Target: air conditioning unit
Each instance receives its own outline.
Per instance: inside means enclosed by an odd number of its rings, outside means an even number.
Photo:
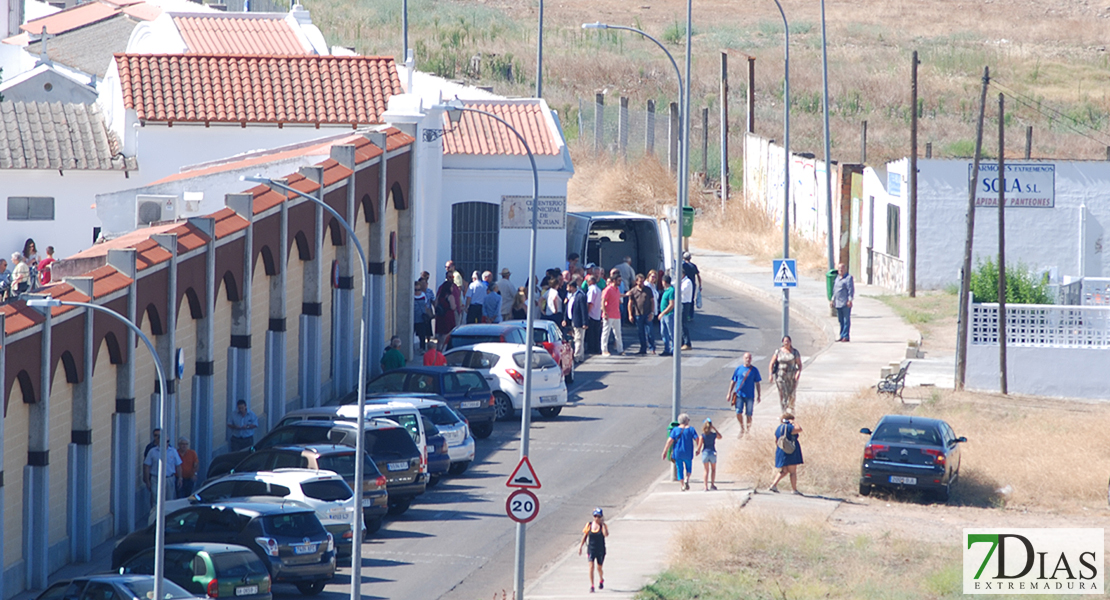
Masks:
[[[176,212],[177,196],[155,195],[136,195],[136,228],[148,226],[159,222],[175,220],[177,216]]]

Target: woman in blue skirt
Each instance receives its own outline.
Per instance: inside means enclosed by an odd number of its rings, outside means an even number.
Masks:
[[[778,471],[777,476],[769,488],[771,492],[778,493],[777,484],[789,474],[790,483],[794,494],[802,495],[797,488],[797,465],[803,464],[802,452],[798,438],[798,434],[802,432],[802,428],[794,425],[794,415],[788,411],[783,413],[780,424],[776,429],[775,467]],[[783,448],[784,443],[779,440],[785,437],[785,445],[793,447],[793,452],[786,453]]]

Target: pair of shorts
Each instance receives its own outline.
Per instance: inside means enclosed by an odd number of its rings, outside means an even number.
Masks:
[[[683,459],[677,458],[675,460],[678,481],[684,480],[686,475],[692,474],[692,458],[687,458]]]
[[[735,406],[735,412],[738,414],[743,413],[750,417],[753,415],[755,400],[754,398],[746,398],[737,396]]]
[[[715,450],[704,450],[701,454],[701,460],[703,464],[717,464],[717,454]]]
[[[596,562],[599,566],[603,566],[606,554],[606,551],[603,549],[598,549],[588,548],[587,551],[588,562]]]

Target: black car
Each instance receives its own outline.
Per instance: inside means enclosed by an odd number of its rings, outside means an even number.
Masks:
[[[875,488],[920,490],[935,493],[940,501],[947,502],[952,485],[958,480],[960,461],[960,444],[967,441],[965,437],[957,437],[950,426],[942,420],[901,415],[887,415],[881,418],[874,431],[864,427],[859,432],[871,436],[864,450],[859,483],[859,494],[867,495]]]
[[[106,574],[95,575],[60,581],[48,587],[35,600],[148,600],[153,597],[154,579],[152,575],[132,574]],[[166,600],[192,600],[197,597],[171,581],[164,581],[163,590]],[[204,598],[203,593],[199,597]]]
[[[241,545],[251,549],[266,565],[273,583],[293,583],[303,595],[317,595],[335,574],[336,558],[334,539],[324,528],[313,510],[300,507],[290,507],[280,504],[244,503],[196,505],[176,511],[165,517],[165,543],[206,542]],[[117,570],[132,557],[154,546],[155,524],[131,533],[118,543],[112,553],[112,569]]]
[[[434,399],[443,401],[467,420],[472,434],[476,439],[484,439],[491,435],[496,414],[492,390],[480,372],[470,369],[455,367],[428,367],[418,366],[396,369],[383,374],[371,381],[367,386],[368,398],[375,397],[383,398],[391,394],[421,395],[432,394]]]
[[[259,450],[279,446],[309,444],[341,444],[355,446],[341,440],[347,435],[346,430],[333,431],[331,426],[317,426],[301,422],[297,422],[276,427],[251,447],[243,450],[223,454],[213,458],[207,471],[207,478],[211,479],[228,473],[247,457]]]

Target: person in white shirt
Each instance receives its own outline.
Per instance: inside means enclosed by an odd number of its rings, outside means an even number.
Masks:
[[[547,280],[547,284],[543,296],[543,317],[544,319],[558,323],[563,320],[563,302],[559,295],[559,291],[560,279],[552,277]]]
[[[478,271],[474,271],[472,275],[472,281],[469,286],[466,293],[467,303],[467,310],[466,323],[477,323],[481,322],[483,304],[488,290],[487,284],[481,280]]]
[[[501,310],[502,320],[509,320],[511,317],[512,305],[518,289],[510,282],[511,271],[507,268],[501,269],[501,278],[498,280],[497,285],[502,299]]]
[[[164,487],[164,500],[172,500],[176,498],[176,490],[182,485],[179,471],[182,461],[176,449],[171,445],[167,445],[167,459],[165,468]],[[157,502],[157,490],[154,489],[154,485],[158,478],[158,466],[160,454],[160,448],[156,446],[148,451],[143,462],[143,479],[150,496],[151,508],[153,509]]]
[[[592,274],[587,277],[587,299],[588,309],[587,350],[588,354],[601,354],[602,296],[602,289],[597,285],[598,279],[597,274]]]
[[[686,350],[692,348],[690,330],[692,323],[694,307],[694,285],[690,278],[684,276],[680,286],[682,309],[682,316],[681,349]]]

